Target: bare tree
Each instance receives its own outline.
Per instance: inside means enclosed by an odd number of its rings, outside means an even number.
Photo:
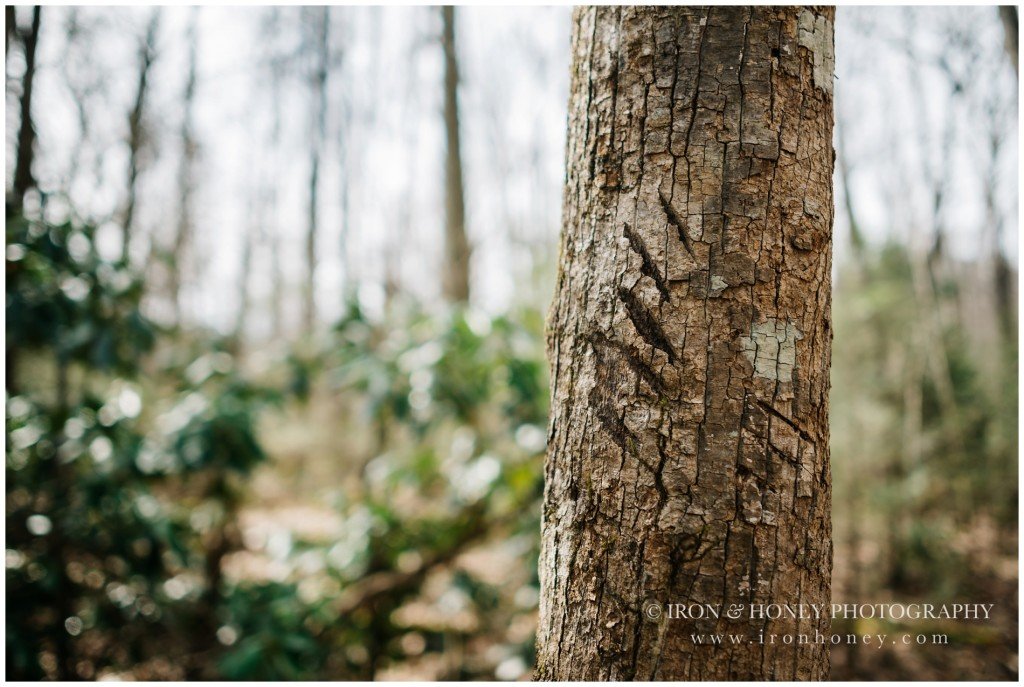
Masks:
[[[997,165],[1003,142],[1002,128],[997,125],[990,125],[989,142],[989,168],[986,176],[985,201],[988,224],[992,227],[993,245],[992,258],[996,299],[1003,336],[1008,342],[1016,338],[1016,314],[1014,272],[1002,250],[1004,223],[995,209],[995,191],[997,184]],[[1018,51],[1019,47],[1019,15],[1017,6],[1001,6],[999,10],[1005,33],[1005,50],[1019,79]],[[996,107],[989,103],[987,114],[991,120],[996,118]]]
[[[257,241],[266,246],[268,242],[268,218],[274,209],[271,202],[275,200],[267,191],[275,185],[273,178],[266,179],[274,173],[270,170],[262,170],[258,173],[254,173],[254,182],[250,186],[250,196],[248,204],[248,221],[244,232],[238,282],[238,305],[231,343],[234,355],[239,355],[244,349],[246,328],[248,324],[252,305],[251,288],[253,273],[253,263]],[[253,170],[258,166],[251,162],[246,168]]]
[[[464,194],[459,125],[458,85],[459,77],[456,43],[456,31],[455,10],[452,6],[443,6],[441,10],[443,27],[442,34],[442,45],[444,52],[444,119],[446,142],[445,188],[445,260],[443,276],[444,295],[451,304],[462,304],[468,302],[470,293],[469,272],[471,249],[466,235]]]
[[[339,82],[333,90],[336,94],[335,108],[336,112],[334,133],[339,167],[339,225],[338,252],[342,275],[341,298],[343,306],[349,302],[355,289],[349,252],[349,242],[351,227],[351,196],[353,171],[350,151],[354,128],[353,105],[349,85],[349,80],[344,78],[343,68],[344,64],[346,43],[349,39],[345,23],[332,34],[333,51],[330,57],[330,65]],[[346,18],[352,15],[342,15]]]
[[[193,207],[196,167],[199,150],[195,129],[195,99],[197,80],[198,8],[193,6],[187,30],[188,70],[182,96],[183,112],[180,134],[181,157],[178,175],[178,222],[170,257],[170,296],[175,314],[175,321],[180,327],[184,321],[181,290],[184,279],[185,265],[193,234]]]
[[[121,219],[122,227],[122,258],[126,263],[129,259],[131,243],[133,236],[138,193],[139,176],[142,170],[144,154],[144,147],[148,144],[145,127],[146,105],[149,87],[150,72],[156,56],[155,45],[160,19],[160,9],[156,8],[152,12],[143,38],[139,47],[139,68],[134,100],[128,121],[128,148],[127,195]]]
[[[32,169],[36,136],[32,114],[32,102],[33,88],[36,69],[36,54],[40,30],[41,16],[41,6],[34,6],[30,28],[20,33],[25,56],[25,69],[21,82],[20,117],[12,193],[8,214],[15,214],[21,211],[26,193],[37,184]],[[16,28],[14,12],[8,14],[8,22]]]
[[[65,179],[65,190],[69,193],[80,172],[83,157],[91,136],[91,119],[88,106],[90,98],[98,88],[98,76],[92,79],[84,78],[80,72],[81,62],[80,58],[63,60],[62,69],[66,85],[73,98],[79,126],[79,135],[73,147]],[[88,54],[88,42],[92,37],[82,21],[82,8],[74,8],[68,14],[65,32],[66,36],[66,49],[68,53],[76,48]],[[95,69],[95,65],[88,64],[86,70],[94,73],[101,70]]]
[[[270,269],[271,292],[270,301],[271,331],[274,338],[280,341],[284,331],[284,310],[285,282],[282,260],[282,241],[278,217],[278,173],[283,164],[281,155],[283,82],[287,60],[273,46],[267,65],[269,82],[264,93],[269,100],[270,116],[266,163],[270,169],[265,169],[261,180],[264,185],[261,192],[266,207],[261,223],[261,243],[269,261]],[[261,40],[272,46],[282,30],[281,7],[272,7],[264,17],[260,31]]]
[[[13,5],[5,5],[5,55],[9,53],[12,37],[15,36],[17,30],[16,19],[16,12]]]
[[[862,229],[856,213],[854,199],[852,194],[851,171],[849,160],[849,151],[845,141],[844,128],[841,122],[837,121],[836,126],[836,159],[839,169],[839,176],[843,194],[844,208],[850,232],[850,244],[859,263],[866,247]]]
[[[1019,43],[1019,27],[1018,8],[1015,6],[999,6],[999,13],[1004,27],[1005,37],[1005,48],[1008,56],[1015,70],[1015,73],[1019,73],[1018,55]]]
[[[8,221],[23,210],[24,198],[27,192],[37,184],[32,171],[35,142],[35,131],[32,119],[32,95],[35,70],[35,56],[40,29],[41,9],[38,5],[34,7],[30,29],[26,32],[18,31],[16,17],[12,7],[8,6],[7,20],[8,24],[8,33],[14,33],[22,44],[25,54],[26,67],[21,82],[20,117],[16,152],[13,184],[6,204],[6,216]],[[5,350],[6,388],[9,394],[16,394],[20,387],[16,376],[21,347],[18,341],[8,337]],[[8,276],[13,267],[8,263]]]
[[[327,94],[327,85],[329,66],[329,34],[330,12],[328,6],[322,6],[313,20],[317,35],[315,64],[313,76],[314,117],[310,164],[308,222],[305,243],[306,272],[302,295],[303,299],[302,319],[304,331],[308,333],[313,329],[316,318],[315,291],[315,277],[317,262],[317,241],[319,230],[319,182],[322,151],[326,140]]]
[[[828,675],[828,647],[820,643],[768,643],[769,635],[828,635],[828,612],[800,620],[759,616],[750,608],[767,603],[827,607],[832,561],[828,409],[833,198],[833,8],[601,7],[574,11],[566,184],[558,285],[550,316],[548,348],[552,367],[552,415],[543,514],[538,679],[822,679]],[[714,644],[714,633],[742,634],[744,642]]]

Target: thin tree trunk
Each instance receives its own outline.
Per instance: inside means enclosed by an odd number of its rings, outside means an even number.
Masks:
[[[342,176],[340,198],[340,215],[339,254],[342,273],[342,307],[346,309],[354,297],[356,289],[356,282],[354,278],[350,247],[351,211],[351,201],[350,197],[351,185],[351,168],[344,142],[338,156],[341,158]],[[351,130],[351,123],[350,118],[346,117],[347,122],[339,138],[343,140]]]
[[[15,36],[17,28],[16,13],[14,5],[5,5],[5,56],[9,54],[12,36]]]
[[[252,200],[250,206],[250,221],[244,235],[238,284],[238,299],[239,303],[232,338],[232,351],[236,356],[242,353],[251,304],[250,286],[255,238],[266,234],[262,226],[262,217],[266,210],[258,200]]]
[[[839,177],[841,181],[843,193],[844,208],[850,230],[850,240],[858,268],[863,267],[862,263],[865,249],[865,240],[856,214],[850,177],[849,152],[843,134],[843,127],[840,121],[836,123],[836,161],[839,167]]]
[[[1015,74],[1019,74],[1018,52],[1019,48],[1019,31],[1018,8],[1015,6],[999,6],[999,12],[1004,28],[1004,46],[1008,56],[1015,70]]]
[[[404,291],[401,272],[401,262],[403,251],[409,248],[416,196],[418,158],[417,131],[415,127],[406,127],[404,131],[403,146],[410,151],[411,159],[406,166],[405,191],[405,201],[396,208],[393,231],[389,231],[384,249],[384,279],[385,313],[391,314],[398,298]],[[413,43],[407,53],[406,80],[402,111],[403,121],[412,121],[418,111],[416,65],[419,55],[418,43]]]
[[[900,414],[901,422],[901,435],[899,448],[892,452],[889,464],[885,470],[886,484],[894,488],[897,497],[892,500],[886,516],[886,527],[888,543],[888,568],[885,583],[890,589],[904,591],[909,580],[906,566],[910,541],[910,523],[913,519],[914,498],[909,497],[908,478],[921,464],[922,416],[922,366],[919,357],[922,343],[919,327],[914,327],[903,347],[897,354],[898,361],[895,367],[904,371],[902,402]]]
[[[88,98],[94,87],[90,82],[82,83],[73,73],[68,60],[64,62],[63,69],[67,87],[71,93],[74,101],[79,129],[79,134],[71,153],[66,180],[64,184],[64,191],[70,198],[75,181],[78,177],[82,164],[82,159],[90,139],[90,117],[88,109]],[[83,29],[81,18],[82,12],[80,8],[75,8],[69,13],[66,29],[66,50],[70,51],[88,41],[88,35]]]
[[[186,258],[191,242],[193,230],[192,206],[195,182],[195,167],[198,154],[198,142],[195,135],[194,106],[197,79],[198,7],[193,7],[188,30],[188,72],[183,97],[184,112],[180,134],[182,149],[182,155],[178,178],[179,198],[178,224],[170,258],[170,296],[175,314],[175,321],[178,326],[182,326],[184,320],[181,290],[184,279],[184,271]]]
[[[22,90],[20,102],[20,120],[15,161],[14,177],[10,194],[6,203],[5,214],[8,221],[22,212],[25,194],[37,184],[32,171],[35,142],[35,131],[32,119],[32,97],[37,47],[41,20],[41,9],[38,5],[33,8],[31,28],[26,33],[18,32],[14,8],[8,5],[6,15],[8,39],[8,50],[11,34],[19,35],[24,49],[26,65],[22,80]],[[6,389],[9,395],[16,395],[20,389],[17,379],[18,365],[21,350],[18,342],[8,338],[5,349]],[[6,268],[8,281],[13,270],[20,269],[20,265],[7,261]]]
[[[9,211],[10,216],[21,212],[25,194],[37,184],[32,169],[36,136],[32,115],[32,99],[36,62],[36,55],[41,19],[41,7],[36,5],[33,9],[31,28],[21,35],[26,64],[22,82],[22,92],[20,102],[20,118],[12,193]]]
[[[255,154],[250,154],[246,169],[257,170],[253,175],[253,181],[247,186],[252,190],[249,194],[247,210],[248,219],[246,228],[243,234],[239,276],[237,284],[238,308],[231,338],[230,352],[237,357],[245,353],[246,334],[252,310],[252,283],[254,258],[259,244],[267,245],[269,236],[267,228],[267,218],[271,213],[273,207],[271,203],[274,199],[268,190],[275,186],[276,168],[268,170],[265,164],[261,170]],[[271,137],[276,138],[276,130]]]
[[[443,30],[442,43],[444,51],[444,118],[446,141],[446,156],[445,179],[446,192],[445,239],[445,262],[443,276],[443,289],[446,300],[453,304],[464,304],[468,302],[470,293],[469,276],[470,246],[466,234],[463,178],[460,142],[458,94],[458,65],[455,38],[455,9],[445,5],[442,9]]]
[[[353,131],[353,110],[348,91],[343,87],[337,89],[338,93],[336,126],[335,130],[339,168],[339,235],[338,242],[339,258],[342,275],[341,294],[341,304],[343,310],[347,309],[355,291],[349,248],[351,217],[351,194],[352,170],[350,148]],[[334,39],[336,54],[332,67],[345,83],[343,68],[344,50],[346,40],[345,25],[342,24],[341,35],[335,34]]]
[[[144,121],[150,71],[155,57],[155,38],[159,26],[160,10],[157,8],[153,10],[139,54],[139,70],[134,102],[129,117],[128,148],[129,146],[127,196],[122,216],[122,261],[128,262],[130,254],[131,242],[133,238],[138,188],[138,180],[141,169],[145,133]]]
[[[557,293],[551,310],[548,345],[553,381],[540,565],[541,595],[537,677],[543,679],[824,679],[828,673],[828,649],[814,634],[829,635],[828,613],[815,619],[810,604],[829,604],[832,558],[828,410],[831,282],[833,16],[833,8],[600,8],[575,10],[563,231]],[[802,605],[810,619],[752,617],[751,604]],[[715,645],[693,640],[692,634],[744,634],[743,643]],[[686,620],[679,608],[704,603],[721,617]],[[743,604],[736,620],[725,615],[734,604]]]
[[[272,181],[265,186],[267,233],[263,238],[270,262],[271,282],[272,293],[270,297],[271,315],[271,330],[274,340],[280,341],[284,332],[284,306],[285,282],[282,259],[283,244],[279,219],[278,194],[278,184]],[[269,86],[270,108],[272,113],[268,148],[271,168],[268,176],[276,178],[277,172],[283,165],[281,153],[282,109],[282,64],[279,56],[275,56],[270,63]],[[280,8],[272,8],[263,29],[264,40],[270,44],[281,31]]]
[[[311,148],[308,221],[305,245],[306,270],[303,291],[303,330],[308,333],[313,330],[316,318],[315,291],[315,276],[317,264],[316,246],[319,229],[319,181],[321,154],[326,138],[327,82],[329,63],[329,8],[325,6],[318,18],[319,22],[317,67],[314,77],[314,93],[316,101],[314,132]]]
[[[342,274],[342,307],[346,308],[352,299],[355,292],[355,283],[350,252],[351,206],[351,184],[352,168],[349,154],[348,141],[353,129],[351,110],[347,103],[343,102],[340,108],[342,121],[339,126],[338,136],[339,146],[338,152],[341,171],[339,253]]]
[[[1015,355],[1012,350],[1016,341],[1017,319],[1015,272],[1004,252],[1003,245],[1006,223],[998,208],[997,196],[1000,179],[999,162],[1001,158],[1005,137],[1003,130],[996,120],[997,114],[991,108],[988,112],[989,126],[986,166],[984,178],[985,227],[984,236],[988,244],[989,260],[980,261],[981,268],[987,273],[982,277],[990,280],[998,328],[998,334],[1012,365]]]
[[[1001,248],[1002,220],[998,219],[996,223],[996,246],[991,257],[996,306],[998,317],[1000,334],[1004,342],[1012,347],[1016,339],[1017,333],[1017,315],[1016,298],[1017,290],[1014,270]],[[990,192],[986,191],[986,197]]]

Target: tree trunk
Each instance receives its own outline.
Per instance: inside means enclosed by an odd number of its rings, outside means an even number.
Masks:
[[[138,189],[138,180],[143,163],[143,148],[146,142],[145,138],[144,121],[150,71],[155,59],[155,41],[159,26],[160,8],[154,8],[146,32],[139,50],[139,70],[134,102],[129,115],[128,148],[127,195],[122,216],[122,260],[127,263],[130,257],[131,242],[133,238]]]
[[[13,5],[5,5],[5,57],[9,54],[12,37],[14,37],[17,29],[16,14],[15,9]]]
[[[444,119],[446,138],[446,193],[445,262],[443,276],[443,288],[446,301],[455,304],[466,304],[470,294],[469,275],[470,248],[465,229],[465,212],[459,124],[458,89],[458,67],[455,37],[455,9],[451,6],[443,6],[442,11],[443,28],[442,43],[444,51]]]
[[[999,12],[1004,28],[1004,46],[1008,56],[1015,70],[1015,73],[1019,75],[1018,53],[1019,31],[1018,10],[1016,6],[999,6]]]
[[[866,246],[866,242],[859,223],[852,194],[851,171],[849,163],[849,151],[843,136],[843,127],[841,123],[836,125],[836,159],[839,169],[839,178],[842,186],[844,206],[850,233],[850,242],[855,259],[855,263],[859,268],[863,259]]]
[[[270,64],[268,89],[271,117],[268,151],[270,170],[264,170],[264,181],[263,192],[266,210],[265,215],[267,231],[263,238],[264,248],[269,255],[271,287],[270,303],[271,315],[271,332],[274,340],[281,341],[285,331],[285,305],[284,300],[286,284],[281,256],[284,244],[279,218],[278,191],[277,175],[283,164],[281,146],[283,89],[282,90],[283,66],[280,56],[275,55]],[[272,8],[263,29],[263,40],[272,45],[274,39],[282,30],[280,8]]]
[[[182,148],[182,155],[178,178],[179,206],[177,229],[171,251],[170,262],[170,297],[175,315],[175,323],[180,327],[184,322],[182,296],[181,292],[184,280],[187,255],[191,245],[193,229],[193,214],[192,209],[195,186],[195,170],[198,153],[198,143],[195,130],[194,116],[197,77],[198,16],[199,8],[193,6],[187,31],[188,51],[188,71],[182,100],[184,111],[180,135]]]
[[[307,334],[313,330],[316,319],[315,290],[315,276],[317,264],[317,238],[319,231],[319,181],[321,152],[325,142],[326,134],[327,95],[326,91],[329,65],[329,48],[328,37],[330,14],[327,6],[321,8],[315,19],[317,32],[317,63],[313,79],[314,95],[316,102],[310,165],[308,222],[305,246],[306,270],[303,288],[303,329]]]
[[[342,90],[340,97],[337,136],[339,165],[340,169],[339,210],[340,229],[338,243],[340,264],[342,272],[342,309],[346,309],[354,297],[356,287],[350,255],[351,203],[352,171],[350,148],[350,142],[354,128],[352,105]]]
[[[828,673],[828,650],[815,633],[827,636],[832,558],[828,432],[831,297],[833,8],[627,8],[600,7],[575,10],[563,231],[557,291],[551,311],[548,340],[553,379],[540,567],[542,591],[537,677],[541,679],[824,679]],[[800,604],[812,618],[764,620],[756,617],[756,604]],[[708,619],[691,620],[679,609],[690,604],[708,605]],[[743,642],[710,646],[709,633],[743,634]],[[810,643],[786,642],[785,635],[809,635]],[[725,615],[734,604],[743,604],[737,620]],[[810,604],[827,605],[817,620]]]
[[[20,101],[20,118],[11,202],[8,213],[9,217],[22,211],[25,194],[37,184],[32,169],[36,135],[32,115],[32,99],[36,60],[36,53],[40,28],[41,14],[41,7],[36,5],[33,9],[31,28],[22,37],[26,66],[22,81],[22,91]],[[13,22],[15,16],[12,12],[9,16],[9,21]],[[15,23],[14,30],[18,30]]]
[[[16,14],[13,6],[7,6],[6,15],[8,41],[7,48],[9,52],[11,35],[19,38],[23,45],[26,64],[22,80],[22,91],[20,101],[20,118],[13,184],[5,204],[5,216],[8,222],[22,212],[25,194],[37,183],[31,170],[34,156],[35,138],[31,104],[35,65],[35,57],[39,34],[42,9],[38,6],[33,7],[32,24],[28,33],[18,31]],[[21,347],[18,342],[8,336],[5,349],[6,389],[9,396],[16,395],[20,389],[17,378]],[[5,262],[5,273],[9,284],[12,275],[20,267],[14,262]]]
[[[257,236],[265,236],[263,218],[267,212],[266,206],[257,198],[251,198],[250,202],[249,211],[250,216],[248,225],[244,233],[239,276],[237,286],[238,304],[231,345],[233,355],[238,356],[243,351],[251,304],[250,286],[253,269],[253,264],[254,243]]]

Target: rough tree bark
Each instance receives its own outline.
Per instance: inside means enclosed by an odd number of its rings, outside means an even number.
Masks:
[[[443,6],[442,11],[443,28],[442,45],[444,52],[444,119],[446,138],[446,168],[445,178],[446,192],[445,261],[443,276],[443,288],[446,301],[460,305],[468,302],[470,293],[469,276],[470,247],[465,230],[465,211],[459,125],[458,86],[458,67],[455,37],[455,9],[451,6]]]
[[[563,230],[557,291],[550,314],[548,343],[553,379],[540,566],[542,591],[537,673],[539,679],[821,679],[828,675],[827,646],[781,642],[785,633],[828,635],[829,619],[751,619],[750,604],[829,604],[832,554],[828,425],[833,147],[833,8],[600,8],[575,10]],[[704,604],[720,609],[720,619],[684,620],[674,604]],[[750,642],[709,646],[693,641],[690,634],[743,633]],[[729,620],[725,612],[734,604],[745,604],[739,620]]]

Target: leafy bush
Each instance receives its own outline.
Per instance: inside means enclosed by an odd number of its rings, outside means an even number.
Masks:
[[[353,305],[319,349],[291,349],[256,382],[242,374],[230,342],[208,333],[160,331],[141,314],[142,282],[125,265],[104,260],[94,248],[92,228],[15,219],[8,223],[7,279],[8,359],[21,383],[7,388],[7,643],[9,675],[21,679],[95,677],[274,679],[372,678],[412,660],[443,654],[472,635],[495,649],[487,661],[469,662],[449,677],[492,677],[499,663],[523,673],[532,657],[531,618],[536,608],[536,548],[547,398],[539,316],[493,317],[458,311],[433,316],[414,310],[374,323]],[[354,461],[342,439],[332,449],[359,474],[354,487],[333,491],[340,532],[327,541],[289,537],[274,549],[267,580],[226,573],[239,556],[268,553],[245,541],[243,523],[259,475],[281,469],[265,446],[260,418],[278,412],[303,414],[334,406],[339,437],[363,437],[370,453]],[[512,552],[515,569],[501,571],[510,588],[466,567],[459,557],[494,545]]]

